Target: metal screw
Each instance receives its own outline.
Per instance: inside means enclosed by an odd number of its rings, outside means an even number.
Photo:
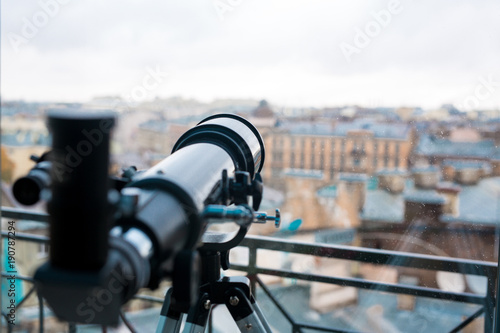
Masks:
[[[253,324],[247,323],[249,324],[245,324],[247,325],[245,326],[247,330],[251,330],[253,326],[251,325]]]
[[[237,306],[239,304],[239,300],[237,296],[231,296],[229,300],[230,305],[235,306]]]
[[[204,308],[207,310],[209,310],[211,305],[210,299],[209,301],[208,299],[204,301]]]

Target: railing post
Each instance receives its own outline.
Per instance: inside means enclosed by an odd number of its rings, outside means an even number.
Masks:
[[[485,323],[485,332],[489,332],[493,332],[493,324],[496,332],[499,330],[499,324],[500,314],[498,310],[500,308],[499,297],[498,293],[500,290],[500,229],[497,225],[495,231],[495,245],[497,252],[497,268],[496,272],[497,274],[495,278],[488,276],[488,284],[487,295],[491,300],[492,304],[491,311],[491,321],[494,317],[494,322],[491,323],[491,331],[486,331],[486,320]],[[497,202],[497,212],[499,207]],[[494,289],[496,284],[496,290]]]
[[[488,276],[487,291],[486,290],[485,302],[484,325],[484,333],[492,333],[494,328],[495,306],[495,287],[496,281],[494,277]]]
[[[248,275],[247,275],[250,280],[251,287],[251,291],[255,299],[257,298],[256,293],[256,267],[257,255],[257,251],[256,247],[249,247],[248,271]]]
[[[44,332],[44,308],[43,299],[41,295],[40,295],[37,290],[37,296],[39,304],[39,332],[42,333]]]

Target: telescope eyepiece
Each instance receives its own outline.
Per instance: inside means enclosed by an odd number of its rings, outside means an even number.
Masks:
[[[36,204],[41,199],[41,191],[49,187],[51,181],[50,176],[50,171],[51,163],[47,161],[43,161],[38,163],[26,176],[19,179],[15,182],[12,189],[15,199],[20,203],[27,206]]]
[[[21,178],[15,182],[13,186],[13,190],[14,196],[18,202],[24,205],[32,205],[36,203],[40,200],[40,195],[41,187],[39,183],[35,177],[27,176],[22,178]]]

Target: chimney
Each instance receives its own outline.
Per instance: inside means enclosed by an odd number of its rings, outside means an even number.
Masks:
[[[366,194],[366,185],[367,177],[365,174],[347,173],[340,173],[339,176],[339,191],[345,191],[350,198],[355,208],[358,212],[362,211],[364,206]]]
[[[406,176],[406,172],[399,170],[382,170],[377,173],[378,183],[378,188],[385,190],[391,193],[398,194],[403,192],[405,187]]]
[[[495,159],[491,160],[491,165],[492,169],[491,172],[492,176],[496,176],[494,177],[500,176],[500,159]]]
[[[455,176],[455,169],[452,165],[446,164],[443,163],[442,172],[444,182],[445,181],[450,182],[454,180]]]
[[[459,168],[455,170],[455,181],[460,184],[463,185],[474,185],[478,183],[481,177],[481,169],[473,167],[462,167],[464,168]]]
[[[484,161],[478,160],[453,160],[449,159],[443,161],[443,180],[447,182],[456,182],[463,185],[474,185],[478,183],[480,179],[484,178],[488,174],[490,173],[490,167],[494,173],[495,166],[494,168],[495,161],[492,161],[491,164]],[[497,169],[497,172],[500,172],[500,169]]]
[[[439,169],[434,166],[430,166],[426,167],[420,168],[415,168],[412,170],[412,174],[416,188],[421,189],[435,189],[438,183],[440,178]]]
[[[452,183],[442,183],[438,185],[436,190],[439,194],[443,195],[445,199],[445,202],[443,206],[443,214],[448,214],[457,217],[459,214],[459,195],[461,188],[457,186]]]
[[[446,202],[444,196],[432,190],[420,190],[418,191],[413,191],[405,196],[405,206],[404,223],[409,224],[420,223],[429,225],[430,224],[436,224],[443,212],[443,207]]]

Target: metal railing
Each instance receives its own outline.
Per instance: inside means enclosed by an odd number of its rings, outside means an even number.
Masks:
[[[300,280],[333,284],[342,286],[381,291],[398,294],[402,294],[481,305],[481,308],[448,332],[458,332],[484,313],[484,332],[493,332],[493,319],[495,304],[495,291],[497,268],[495,263],[446,257],[401,252],[337,245],[315,244],[264,237],[250,236],[243,240],[240,246],[249,247],[249,258],[248,265],[232,265],[233,269],[246,271],[253,284],[258,283],[292,325],[294,333],[299,332],[303,329],[313,329],[326,332],[350,332],[332,328],[330,329],[296,321],[277,301],[258,277],[261,274],[292,278]],[[309,255],[318,257],[333,258],[382,265],[425,269],[483,276],[487,278],[487,290],[484,296],[463,292],[449,292],[433,288],[378,282],[352,277],[337,277],[308,273],[307,274],[284,269],[273,269],[258,267],[257,262],[258,249]]]
[[[337,245],[307,243],[273,238],[269,237],[247,236],[240,245],[249,249],[248,256],[248,265],[232,265],[232,269],[246,272],[251,281],[253,290],[258,285],[292,326],[292,333],[302,332],[307,329],[325,332],[353,332],[344,330],[297,321],[276,298],[259,276],[261,274],[313,282],[332,284],[341,286],[375,290],[398,294],[402,294],[480,305],[479,309],[466,318],[448,332],[459,332],[477,318],[484,314],[484,332],[489,333],[493,331],[493,322],[495,306],[495,292],[497,269],[496,263],[410,253]],[[338,277],[309,273],[297,272],[285,269],[276,269],[257,266],[258,250],[268,250],[337,259],[381,265],[403,267],[477,275],[487,277],[487,290],[484,296],[466,292],[449,292],[433,288],[371,281],[354,277]],[[7,218],[46,222],[48,217],[42,213],[36,213],[15,209],[2,207],[2,217]],[[16,233],[17,240],[39,243],[48,243],[48,237],[30,234]],[[43,301],[39,298],[39,329],[43,333],[44,312]],[[137,295],[136,299],[160,303],[164,302],[162,298]],[[36,292],[34,285],[17,305],[18,309],[29,296]],[[121,318],[133,333],[133,329],[123,313]],[[68,332],[76,332],[75,324],[68,323]],[[28,282],[34,282],[30,277],[17,276],[18,279]],[[2,231],[2,238],[7,237],[8,232]],[[2,278],[8,276],[7,272],[2,272]],[[6,313],[2,310],[2,315],[7,319]],[[8,332],[13,329],[9,325]]]

